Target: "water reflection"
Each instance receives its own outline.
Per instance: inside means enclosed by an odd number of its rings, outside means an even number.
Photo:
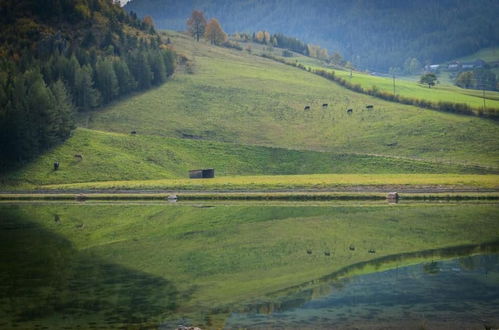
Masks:
[[[355,204],[238,204],[211,203],[209,208],[202,204],[164,203],[159,204],[135,204],[97,205],[92,203],[35,205],[0,205],[0,328],[70,327],[92,328],[155,327],[170,329],[180,324],[198,326],[204,329],[243,326],[254,327],[253,318],[272,317],[292,311],[340,292],[347,292],[352,283],[345,279],[358,275],[386,271],[417,263],[426,264],[418,271],[427,276],[442,276],[441,259],[497,252],[497,244],[491,243],[499,237],[498,206],[494,204],[399,205]],[[298,317],[301,326],[326,325],[318,321],[329,312],[321,308],[306,307],[307,312],[319,320]],[[458,267],[472,271],[484,268],[472,258],[460,260]],[[342,301],[363,301],[363,295],[345,294]],[[484,267],[489,277],[497,280],[496,269]],[[366,310],[349,307],[361,316]],[[357,319],[343,309],[343,317]],[[335,304],[334,310],[344,308]]]
[[[295,328],[304,329],[308,328],[369,329],[476,329],[493,328],[499,326],[499,254],[487,254],[461,257],[438,262],[434,261],[363,275],[333,281],[326,286],[320,286],[282,298],[280,302],[256,305],[232,314],[225,325],[227,329],[240,328]],[[497,251],[497,244],[485,248]]]
[[[177,290],[170,281],[105,261],[91,253],[77,251],[67,239],[46,230],[37,224],[27,220],[15,212],[7,212],[3,211],[0,224],[0,257],[1,261],[0,284],[0,328],[6,329],[20,326],[24,328],[35,328],[47,326],[53,328],[82,326],[86,328],[130,326],[134,324],[156,324],[174,311],[177,303]],[[56,223],[62,221],[58,215],[53,217]]]

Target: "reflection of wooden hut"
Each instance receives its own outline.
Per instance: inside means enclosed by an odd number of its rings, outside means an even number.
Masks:
[[[396,192],[389,192],[387,195],[387,199],[390,203],[391,202],[397,203],[399,198],[399,194]]]
[[[215,176],[215,170],[211,168],[212,169],[206,169],[190,170],[189,173],[189,178],[193,179],[200,178],[214,178]]]

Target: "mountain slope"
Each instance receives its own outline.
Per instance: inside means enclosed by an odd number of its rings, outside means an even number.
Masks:
[[[0,140],[2,144],[0,151],[0,170],[32,159],[45,150],[66,140],[74,126],[74,112],[93,110],[138,90],[144,90],[162,83],[174,72],[174,55],[161,41],[150,22],[128,14],[111,0],[50,0],[46,1],[20,0],[1,0],[0,5]]]
[[[152,15],[159,28],[184,30],[186,20],[194,8],[205,11],[207,17],[217,17],[227,32],[254,32],[260,30],[267,30],[273,33],[279,32],[298,37],[306,42],[319,44],[324,47],[339,51],[357,66],[378,71],[388,71],[389,67],[401,66],[407,58],[418,58],[421,63],[438,62],[470,54],[484,47],[497,46],[499,42],[499,2],[492,0],[469,1],[463,0],[426,0],[410,1],[388,0],[313,0],[309,1],[291,0],[250,1],[240,0],[133,0],[124,7],[142,16]]]
[[[80,113],[79,125],[88,129],[77,129],[71,139],[47,152],[33,162],[1,177],[3,185],[35,185],[100,181],[161,179],[186,177],[189,169],[214,167],[218,176],[333,173],[497,173],[499,155],[497,122],[484,119],[437,112],[379,100],[369,96],[352,92],[332,82],[302,70],[244,52],[213,46],[203,42],[196,43],[193,39],[183,34],[168,32],[161,37],[170,39],[174,48],[188,64],[180,67],[168,83],[117,102],[99,112]],[[60,161],[60,170],[53,171],[53,161]],[[83,160],[75,159],[74,154],[83,154]],[[374,105],[374,110],[366,110],[366,104]],[[307,104],[311,110],[303,110]],[[135,129],[136,135],[129,134]]]
[[[399,158],[350,154],[342,154],[240,145],[200,140],[167,138],[156,136],[135,135],[112,133],[77,128],[74,135],[62,145],[55,148],[19,170],[10,172],[0,178],[4,185],[39,185],[118,180],[136,180],[186,178],[189,170],[200,168],[215,167],[216,176],[259,175],[349,173],[381,174],[398,173],[491,173],[487,169],[461,165],[435,163]],[[61,165],[57,171],[53,170],[53,161],[58,161]],[[81,154],[83,159],[75,159],[74,154]]]
[[[175,137],[192,137],[209,140],[295,149],[325,151],[343,153],[364,153],[419,158],[438,161],[480,164],[486,166],[498,166],[499,151],[497,123],[489,120],[436,112],[384,101],[349,91],[332,82],[301,70],[243,52],[197,43],[183,34],[168,33],[175,49],[192,60],[195,74],[178,72],[168,84],[134,98],[120,102],[101,112],[92,114],[87,128],[126,133],[138,128],[145,134]],[[367,104],[375,105],[372,112],[365,109]],[[310,111],[303,111],[306,105],[312,106]],[[351,116],[345,111],[350,108],[354,109]],[[330,104],[326,110],[321,107],[324,103]]]

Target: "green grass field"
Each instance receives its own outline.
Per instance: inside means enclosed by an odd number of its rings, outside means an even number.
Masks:
[[[152,135],[134,135],[97,131],[79,128],[75,131],[73,136],[65,143],[44,154],[34,162],[19,170],[11,172],[2,178],[3,185],[25,189],[43,185],[83,182],[92,182],[116,180],[148,180],[187,178],[189,169],[206,168],[215,168],[217,177],[259,175],[350,173],[378,174],[409,173],[497,173],[497,170],[478,167],[415,160],[404,158],[375,156],[356,154],[345,154],[253,146],[248,146],[212,141],[160,137]],[[53,171],[53,163],[56,159],[61,164],[58,171]],[[83,154],[83,160],[74,159],[74,154]],[[150,182],[145,181],[145,186],[151,186]],[[190,185],[187,179],[184,184]]]
[[[482,91],[459,88],[459,87],[448,84],[437,85],[431,88],[426,85],[422,85],[416,82],[398,79],[395,80],[395,92],[400,95],[413,98],[427,100],[436,102],[440,101],[444,101],[456,103],[465,103],[475,108],[479,108],[483,107]],[[380,77],[370,75],[354,71],[350,79],[350,72],[345,71],[335,70],[336,74],[340,77],[347,79],[353,83],[358,84],[367,89],[371,88],[375,86],[381,90],[393,93],[393,82],[392,78]],[[493,91],[485,91],[485,106],[499,109],[499,92]]]
[[[308,72],[251,54],[195,42],[184,34],[168,32],[176,50],[192,60],[194,74],[188,74],[181,65],[170,81],[157,88],[117,102],[107,108],[81,115],[78,121],[80,127],[69,140],[30,163],[0,175],[0,182],[4,188],[28,189],[40,185],[103,181],[148,180],[185,178],[189,169],[214,167],[218,176],[333,173],[383,174],[394,173],[453,173],[474,174],[497,173],[499,169],[499,131],[496,122],[480,118],[443,113],[384,101],[350,91],[332,82]],[[53,161],[61,162],[61,169],[55,172],[52,168]],[[82,162],[72,158],[77,152],[84,155]],[[374,104],[374,111],[365,110],[365,104]],[[135,137],[128,134],[133,130],[138,132]],[[354,109],[352,114],[345,113],[348,108]],[[323,103],[329,103],[327,110],[322,108]],[[312,108],[304,112],[306,104]]]
[[[464,103],[476,108],[483,108],[483,92],[479,90],[463,89],[452,84],[446,76],[440,79],[441,83],[431,88],[418,83],[419,76],[395,78],[395,93],[407,97],[427,100],[435,102],[441,101],[457,103]],[[354,70],[351,79],[349,70],[334,69],[337,76],[344,78],[354,84],[359,84],[366,89],[371,89],[374,85],[380,90],[393,93],[393,79],[389,77],[385,77],[375,76]],[[297,61],[305,66],[315,69],[327,69],[322,61],[295,53],[295,57],[291,58],[285,58],[281,56],[283,50],[275,49],[272,53],[273,56],[279,57],[289,62]],[[488,48],[466,58],[460,59],[458,61],[469,61],[481,58],[488,62],[495,61],[499,61],[499,52],[498,48]],[[499,92],[495,91],[485,91],[485,106],[499,109]],[[254,46],[257,44],[252,44],[258,54],[269,53],[268,51],[264,51],[262,47]]]
[[[211,179],[171,179],[157,180],[111,181],[48,185],[40,186],[41,189],[66,190],[64,189],[99,190],[113,189],[122,190],[199,190],[203,191],[218,190],[282,190],[305,189],[335,189],[353,186],[366,186],[389,187],[406,186],[434,188],[480,188],[499,189],[499,175],[428,174],[310,174],[306,175],[285,175],[220,177]]]
[[[498,137],[497,123],[477,118],[442,113],[383,101],[349,91],[329,81],[306,72],[245,53],[193,42],[190,38],[180,34],[172,34],[173,45],[195,61],[195,74],[190,75],[179,72],[172,81],[154,90],[120,102],[100,112],[93,113],[88,123],[89,128],[126,133],[137,128],[140,133],[173,137],[194,136],[204,139],[235,143],[343,153],[364,153],[407,157],[450,162],[479,164],[496,167],[498,163]],[[374,104],[376,110],[371,112],[363,110],[366,104]],[[330,103],[329,110],[321,110],[322,103]],[[354,108],[353,116],[346,115],[347,108]],[[311,112],[303,111],[305,105],[311,105]]]
[[[482,49],[481,50],[471,55],[456,59],[456,61],[465,62],[472,61],[480,59],[484,61],[489,63],[492,62],[499,62],[499,47],[492,47],[488,48]]]
[[[304,289],[322,284],[317,279],[354,267],[342,276],[374,272],[415,263],[437,261],[453,255],[440,253],[438,249],[485,243],[498,240],[497,205],[436,204],[412,205],[345,204],[313,206],[309,205],[229,205],[213,203],[207,207],[197,204],[175,205],[120,205],[70,204],[0,206],[0,214],[4,220],[1,225],[9,230],[0,230],[0,259],[5,270],[1,286],[11,294],[9,302],[0,294],[0,304],[10,307],[6,316],[3,308],[0,312],[2,324],[6,327],[13,316],[26,328],[34,328],[36,323],[57,329],[62,324],[88,328],[92,321],[114,328],[146,321],[155,324],[175,315],[192,318],[204,328],[223,328],[223,322],[227,315],[251,302],[273,301],[272,293],[298,286]],[[75,311],[67,321],[58,317],[62,311]],[[393,257],[385,263],[377,260],[387,256]],[[18,261],[19,250],[23,253],[22,263]],[[375,254],[368,253],[368,249],[375,249]]]

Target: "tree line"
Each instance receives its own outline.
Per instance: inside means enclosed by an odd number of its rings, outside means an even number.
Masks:
[[[434,102],[427,100],[408,97],[379,90],[375,85],[371,88],[365,88],[358,84],[351,83],[350,81],[336,75],[334,70],[329,71],[321,69],[315,70],[300,63],[296,62],[290,62],[283,59],[266,54],[260,56],[310,72],[335,82],[346,88],[356,92],[365,94],[389,101],[410,105],[414,105],[418,107],[440,111],[468,115],[490,118],[495,120],[499,120],[499,112],[497,109],[484,107],[475,108],[464,103],[458,103],[442,101]]]
[[[204,11],[206,15],[218,18],[228,33],[232,34],[239,31],[272,31],[294,36],[313,44],[318,44],[331,51],[336,50],[357,67],[386,73],[390,67],[405,69],[404,65],[407,59],[417,58],[421,65],[440,63],[471,54],[482,48],[496,46],[499,42],[499,2],[495,0],[470,1],[466,0],[412,0],[408,1],[392,0],[308,0],[279,0],[257,1],[235,0],[207,0],[203,1],[189,0],[133,0],[125,7],[142,15],[152,15],[160,28],[183,30],[183,18],[188,16],[194,7]]]
[[[17,40],[3,30],[1,48],[5,54],[0,61],[0,140],[2,144],[0,151],[0,168],[13,163],[28,161],[47,149],[67,139],[75,125],[75,113],[97,109],[133,92],[147,89],[165,82],[174,71],[175,53],[168,46],[163,44],[150,19],[139,20],[134,14],[128,14],[110,1],[82,0],[77,2],[61,1],[55,3],[53,8],[46,8],[41,12],[31,15],[31,10],[38,8],[39,2],[34,0],[31,7],[23,2],[21,10],[11,3],[10,10],[36,25],[34,32],[40,40],[34,41],[31,34]],[[84,23],[104,24],[108,29],[99,30],[74,25],[74,16],[69,14],[66,23],[70,28],[62,29],[55,33],[43,34],[44,29],[53,28],[52,22],[62,14],[81,11]],[[22,25],[12,27],[12,31],[23,29]],[[127,24],[129,32],[124,31]]]

